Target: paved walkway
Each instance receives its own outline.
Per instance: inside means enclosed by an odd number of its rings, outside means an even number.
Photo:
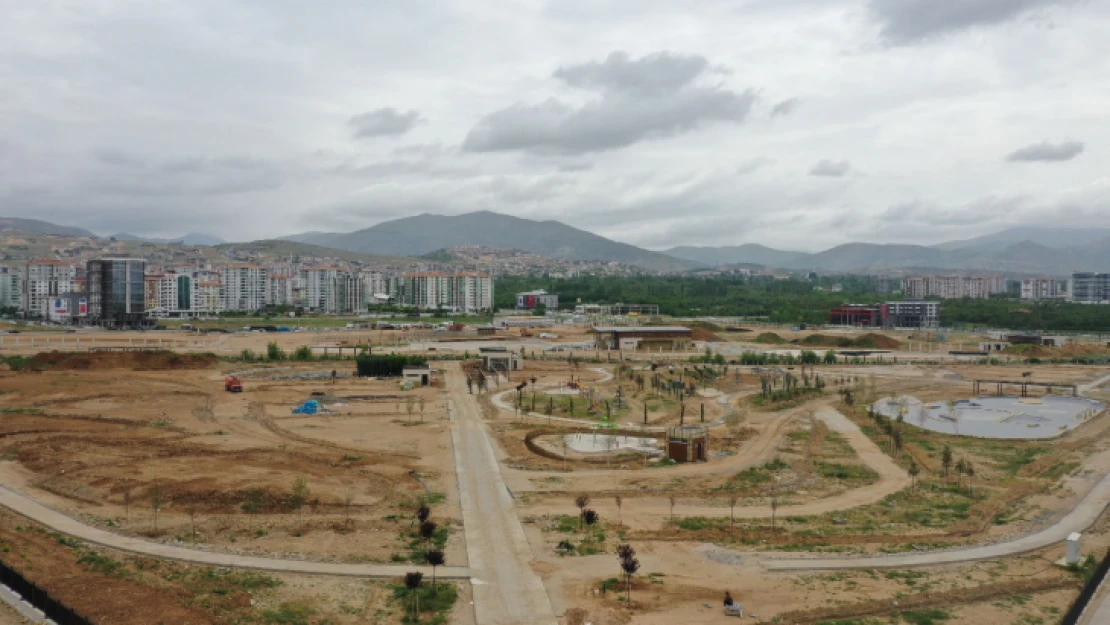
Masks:
[[[504,481],[474,395],[467,393],[464,378],[453,362],[447,375],[451,396],[452,434],[468,557],[474,578],[473,587],[476,621],[482,625],[539,624],[552,625],[557,622],[543,583],[530,566],[533,558],[529,544]]]
[[[384,564],[353,564],[292,560],[204,551],[175,546],[112,533],[82,523],[5,487],[0,486],[0,505],[54,530],[89,543],[138,554],[212,566],[243,568],[280,572],[362,577],[392,578],[402,576],[405,572],[419,570],[430,576],[432,572],[430,567]],[[465,579],[471,575],[466,567],[438,567],[436,571],[437,578]]]
[[[1110,474],[1102,478],[1072,510],[1056,523],[1043,530],[1010,541],[957,550],[926,553],[898,554],[864,557],[816,558],[767,558],[760,562],[768,570],[782,571],[856,569],[921,567],[993,559],[1016,555],[1063,543],[1068,535],[1074,532],[1082,532],[1094,524],[1110,502]]]

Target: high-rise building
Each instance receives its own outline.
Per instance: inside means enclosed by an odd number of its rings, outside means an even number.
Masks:
[[[300,273],[303,283],[301,294],[301,301],[304,308],[316,312],[336,314],[358,312],[364,310],[363,285],[362,280],[356,275],[344,269],[325,266],[304,268]]]
[[[1051,278],[1034,278],[1021,280],[1020,294],[1020,298],[1024,300],[1034,300],[1057,299],[1064,298],[1067,294],[1067,282]]]
[[[4,267],[0,267],[0,308],[11,308],[20,309],[22,301],[22,276],[20,272],[14,268]]]
[[[63,294],[75,291],[77,273],[75,265],[62,261],[51,259],[30,260],[25,267],[21,284],[22,292],[21,302],[22,310],[29,316],[41,317],[45,315],[47,306],[52,298],[57,298]],[[142,285],[140,276],[139,292],[142,296]]]
[[[221,271],[224,297],[224,309],[231,311],[255,311],[264,308],[269,298],[269,283],[267,277],[268,271],[264,268],[256,265],[242,264],[224,266]]]
[[[390,279],[386,274],[376,271],[363,271],[359,274],[363,284],[363,295],[367,305],[380,304],[387,303],[393,296]]]
[[[1069,301],[1080,303],[1110,303],[1110,273],[1078,272],[1073,274],[1069,285],[1068,294]]]
[[[922,299],[928,297],[937,297],[942,299],[973,298],[989,298],[992,294],[1006,293],[1006,280],[1001,276],[994,275],[986,276],[935,276],[926,276],[909,277],[904,280],[904,292],[907,297],[915,299]]]
[[[209,280],[203,281],[195,280],[191,282],[192,288],[192,308],[195,314],[215,314],[223,311],[224,302],[223,287],[220,282]]]
[[[493,281],[491,275],[464,273],[455,274],[437,273],[411,273],[403,276],[398,282],[398,299],[403,305],[425,310],[443,309],[458,312],[474,312],[493,309]]]
[[[146,312],[145,281],[145,260],[138,258],[107,258],[91,260],[87,262],[87,276],[88,313],[91,321],[103,325],[117,327],[132,327],[142,325]]]
[[[288,306],[293,305],[297,302],[294,298],[294,278],[288,275],[274,273],[270,273],[268,277],[268,295],[267,304],[275,306]]]

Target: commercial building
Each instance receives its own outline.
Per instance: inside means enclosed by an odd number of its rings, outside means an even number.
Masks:
[[[654,317],[659,315],[659,306],[654,304],[628,304],[618,303],[616,304],[578,304],[575,308],[575,314],[582,316],[639,316]]]
[[[303,269],[300,276],[303,283],[301,294],[301,304],[306,309],[314,312],[331,314],[352,313],[364,310],[362,281],[349,271],[336,267],[318,266]]]
[[[1021,283],[1020,298],[1024,300],[1036,300],[1059,299],[1066,297],[1067,293],[1067,282],[1051,278],[1034,278],[1032,279],[1023,279]]]
[[[4,267],[0,267],[0,308],[13,308],[17,309],[21,308],[22,298],[22,277],[20,272],[14,268]]]
[[[145,283],[145,260],[138,258],[107,258],[88,261],[86,273],[89,317],[92,322],[111,327],[133,327],[142,325],[146,312]]]
[[[256,311],[265,307],[267,303],[269,292],[268,271],[261,266],[246,264],[225,265],[221,270],[224,301],[224,310],[233,311]]]
[[[88,305],[86,293],[70,292],[48,300],[42,312],[43,318],[48,321],[61,324],[78,323],[88,318]]]
[[[939,327],[939,306],[938,302],[922,301],[903,301],[901,302],[888,302],[882,305],[882,319],[884,327],[893,328],[935,329]]]
[[[596,344],[599,349],[611,350],[616,349],[622,350],[669,351],[687,349],[692,343],[692,332],[689,328],[676,326],[616,327],[600,326],[594,328]]]
[[[929,276],[908,277],[904,281],[904,292],[907,298],[922,299],[929,297],[936,297],[942,299],[975,298],[987,298],[994,294],[1006,293],[1006,280],[1001,276],[996,275],[986,276],[972,276],[933,275]]]
[[[435,310],[439,309],[467,313],[493,309],[493,281],[491,276],[486,274],[461,273],[455,274],[432,272],[406,274],[397,281],[396,288],[397,299],[402,305],[414,307],[423,310]]]
[[[836,325],[860,327],[879,327],[882,323],[882,306],[874,305],[846,304],[830,310],[830,325]]]
[[[40,259],[28,262],[24,269],[21,287],[21,309],[29,316],[42,316],[49,300],[65,293],[76,291],[77,270],[75,266],[63,261],[52,259]],[[140,275],[139,296],[142,297],[142,284]]]
[[[544,309],[553,311],[558,309],[558,294],[550,294],[543,290],[538,290],[516,294],[516,310],[534,310],[541,305]]]
[[[1069,285],[1068,296],[1069,301],[1080,303],[1105,304],[1110,303],[1110,273],[1078,272],[1073,274]]]

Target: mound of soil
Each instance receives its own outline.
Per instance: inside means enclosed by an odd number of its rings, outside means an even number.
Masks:
[[[873,333],[868,333],[859,337],[854,341],[857,347],[872,347],[880,349],[898,349],[902,347],[902,343],[894,339],[884,335]]]
[[[211,354],[186,354],[167,351],[146,351],[92,352],[80,353],[53,351],[38,354],[31,358],[27,366],[20,370],[48,370],[63,371],[97,369],[160,370],[193,369],[207,369],[217,364],[217,357]]]
[[[787,342],[784,338],[774,333],[765,332],[758,335],[753,341],[756,342],[770,344],[783,344]]]
[[[694,327],[692,330],[692,339],[698,341],[703,341],[718,342],[722,340],[718,335],[706,328],[702,327]]]
[[[855,338],[843,337],[835,337],[819,334],[813,334],[792,342],[800,345],[811,346],[848,348],[877,349],[897,349],[901,347],[901,342],[886,336],[874,333],[868,333]]]

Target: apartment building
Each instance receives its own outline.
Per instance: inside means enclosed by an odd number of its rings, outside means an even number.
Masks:
[[[0,267],[0,308],[11,308],[20,309],[22,301],[22,275],[16,268]]]
[[[21,284],[21,308],[28,316],[43,317],[50,299],[76,290],[77,267],[67,262],[53,259],[39,259],[28,262],[24,268]]]
[[[974,298],[987,298],[991,295],[1006,292],[1006,280],[1001,276],[994,275],[988,276],[940,276],[939,275],[909,277],[904,280],[904,292],[907,298],[922,299],[929,297],[936,297],[941,299]]]
[[[1110,303],[1110,273],[1078,272],[1072,275],[1068,291],[1068,300],[1079,303],[1105,304]]]
[[[265,307],[269,298],[269,290],[268,273],[265,268],[257,265],[243,264],[234,264],[221,267],[221,280],[223,288],[224,298],[223,309],[230,311],[256,311]]]
[[[302,281],[301,304],[307,310],[323,313],[350,313],[364,310],[363,284],[359,276],[339,267],[318,266],[301,269],[300,276]]]
[[[431,272],[405,274],[398,282],[398,300],[404,305],[426,310],[446,309],[455,312],[474,312],[491,309],[493,304],[493,281],[491,275],[466,273],[452,274]]]
[[[276,306],[291,306],[297,304],[294,295],[294,277],[289,275],[274,273],[270,273],[268,277],[268,292],[267,303]]]
[[[1035,278],[1031,279],[1023,279],[1021,282],[1020,299],[1025,300],[1036,300],[1059,299],[1064,298],[1067,294],[1067,282],[1060,280],[1049,278]]]
[[[224,311],[223,307],[225,300],[222,283],[213,281],[198,281],[192,281],[192,309],[195,314],[217,314]]]
[[[363,293],[366,304],[378,304],[388,302],[393,296],[393,290],[390,278],[384,273],[377,271],[362,271],[359,275],[362,281]]]
[[[129,327],[142,325],[146,311],[146,293],[145,260],[140,258],[105,258],[88,261],[86,274],[88,302],[88,315],[93,322],[112,327]]]

